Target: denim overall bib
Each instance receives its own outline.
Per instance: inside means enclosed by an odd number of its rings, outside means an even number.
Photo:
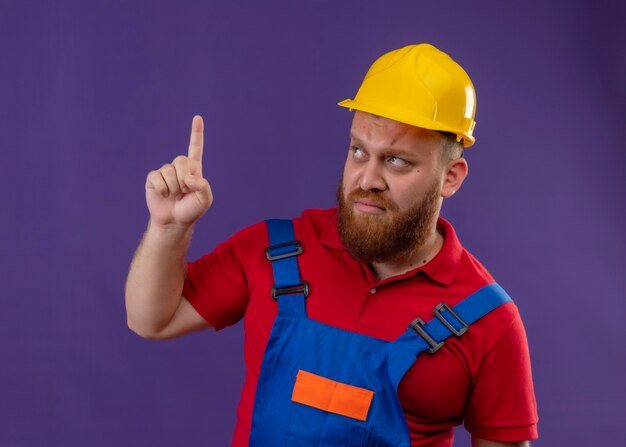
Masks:
[[[435,318],[426,323],[417,317],[399,338],[390,342],[336,328],[307,318],[305,302],[308,291],[308,283],[301,281],[296,257],[303,252],[300,242],[295,239],[292,221],[288,220],[267,220],[271,247],[266,248],[266,256],[272,263],[275,283],[271,295],[278,303],[278,311],[264,355],[255,398],[249,446],[258,447],[340,447],[410,447],[409,429],[397,395],[398,384],[417,356],[424,352],[435,353],[449,336],[462,336],[470,324],[511,299],[498,284],[490,284],[480,289],[452,308],[443,303],[434,308]]]

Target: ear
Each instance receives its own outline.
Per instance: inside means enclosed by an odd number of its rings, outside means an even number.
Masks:
[[[468,164],[464,157],[460,157],[449,162],[448,162],[443,172],[441,195],[444,199],[449,197],[459,190],[468,173]]]

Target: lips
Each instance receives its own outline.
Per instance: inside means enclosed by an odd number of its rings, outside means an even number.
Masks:
[[[361,204],[367,206],[379,208],[384,210],[384,207],[376,202],[372,200],[361,198],[355,200],[355,203]]]
[[[360,198],[355,200],[354,201],[354,208],[359,211],[368,214],[382,214],[387,210],[383,206],[374,201],[368,199]]]

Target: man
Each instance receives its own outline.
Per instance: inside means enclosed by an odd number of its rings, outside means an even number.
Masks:
[[[186,264],[185,257],[194,223],[207,211],[213,201],[210,186],[202,174],[203,123],[199,116],[193,119],[188,156],[180,156],[147,176],[146,195],[151,220],[131,266],[126,289],[128,326],[142,337],[164,339],[211,327],[218,330],[244,319],[246,374],[233,445],[451,446],[454,426],[464,422],[476,447],[523,446],[536,437],[537,418],[526,338],[517,309],[484,268],[460,244],[451,225],[439,217],[442,201],[459,190],[469,170],[462,151],[473,144],[475,97],[470,78],[449,56],[428,44],[413,45],[385,54],[373,64],[355,98],[339,104],[355,110],[346,162],[337,195],[338,210],[309,210],[293,221],[267,221],[241,231],[196,262]]]

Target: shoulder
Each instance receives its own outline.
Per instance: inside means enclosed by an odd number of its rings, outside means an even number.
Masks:
[[[452,225],[441,217],[438,223],[438,231],[442,234],[444,241],[442,248],[434,259],[420,269],[439,285],[441,298],[445,299],[448,303],[453,305],[488,284],[496,282],[487,270],[461,243]]]
[[[316,242],[320,241],[330,236],[332,238],[336,231],[336,209],[309,209],[304,211],[301,215],[293,220],[296,236],[300,241]]]
[[[495,282],[494,278],[481,262],[461,243],[454,228],[450,222],[440,218],[438,223],[440,230],[444,232],[445,241],[444,245],[448,252],[447,256],[453,260],[451,264],[456,264],[456,273],[454,281],[460,283],[471,282],[476,289],[488,284]]]
[[[312,232],[318,235],[320,235],[328,228],[329,224],[336,222],[337,209],[333,208],[328,209],[306,209],[301,215],[293,220],[295,226],[306,232]]]
[[[327,231],[336,229],[336,209],[308,209],[303,211],[300,216],[292,218],[296,234],[296,238],[306,240],[319,240]],[[239,252],[253,252],[262,247],[266,247],[269,243],[266,220],[263,220],[247,227],[235,233],[220,245],[229,246]]]
[[[442,295],[449,304],[455,305],[472,294],[484,289],[487,285],[496,283],[496,280],[480,261],[462,245],[452,225],[441,218],[439,224],[440,231],[444,233],[445,240],[441,263],[446,268],[438,267],[446,273],[436,272],[445,278],[446,274],[450,275],[450,280]],[[481,352],[479,358],[491,349],[503,337],[510,331],[519,329],[521,321],[517,307],[512,301],[498,307],[473,325],[467,336],[468,341],[475,346],[477,352]]]

